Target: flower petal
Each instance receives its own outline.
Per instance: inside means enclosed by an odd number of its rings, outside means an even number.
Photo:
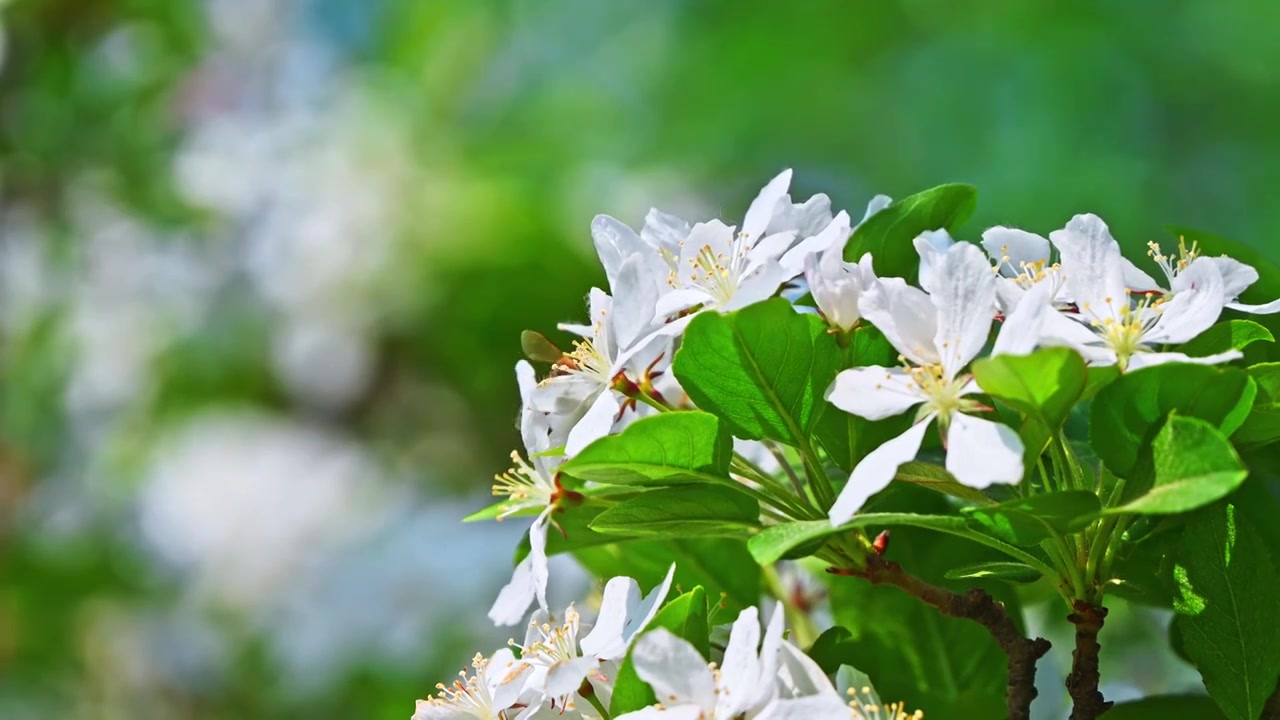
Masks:
[[[530,528],[530,554],[518,564],[509,583],[503,587],[488,614],[491,621],[500,626],[518,625],[524,621],[529,606],[536,598],[542,608],[546,608],[546,588],[548,577],[548,563],[546,553],[546,528],[551,507],[536,518]]]
[[[849,520],[872,495],[886,487],[893,479],[899,467],[914,458],[918,452],[929,425],[934,416],[930,415],[898,436],[884,443],[867,455],[854,469],[847,483],[829,512],[829,518],[834,526],[838,526]]]
[[[774,215],[779,202],[787,193],[792,177],[792,169],[785,169],[770,181],[760,192],[750,205],[743,220],[742,231],[752,242],[758,241],[763,235]]]
[[[696,306],[711,302],[712,298],[703,290],[696,288],[680,288],[661,295],[655,306],[654,321],[660,321]]]
[[[937,311],[926,293],[908,285],[902,278],[880,278],[864,291],[859,299],[859,310],[863,318],[871,322],[901,354],[917,365],[925,365],[940,362],[932,341],[937,330]]]
[[[782,642],[779,655],[781,659],[778,676],[781,686],[781,697],[790,698],[824,695],[839,697],[829,678],[817,663],[797,647],[788,642]]]
[[[1022,273],[1025,267],[1041,263],[1047,264],[1050,254],[1050,245],[1047,239],[1037,234],[1014,228],[995,226],[983,232],[981,244],[991,259],[999,263],[1001,274],[1008,276],[1015,276]]]
[[[611,288],[614,286],[614,281],[624,261],[633,254],[652,251],[629,226],[608,215],[598,215],[592,220],[591,231],[597,252]]]
[[[794,231],[799,238],[806,238],[817,234],[832,221],[830,196],[820,193],[812,196],[802,203],[791,204],[789,196],[785,196],[775,209],[775,213],[765,233],[770,234],[787,231]]]
[[[879,194],[874,196],[868,203],[864,215],[859,224],[866,222],[869,218],[888,207],[892,203],[892,199],[888,195]]]
[[[645,218],[645,222],[640,234],[641,238],[649,245],[656,249],[665,250],[674,255],[678,255],[680,246],[689,235],[691,228],[690,224],[677,216],[661,211],[655,208],[651,208]]]
[[[689,704],[671,706],[666,704],[659,706],[651,706],[617,716],[613,720],[705,720],[704,712],[701,707]]]
[[[1179,275],[1179,284],[1185,288],[1176,292],[1170,300],[1161,306],[1159,319],[1151,330],[1143,336],[1143,342],[1152,344],[1159,343],[1184,343],[1197,336],[1215,323],[1220,315],[1225,303],[1222,277],[1214,263],[1191,262]]]
[[[1100,320],[1118,318],[1122,308],[1128,305],[1121,253],[1118,244],[1111,235],[1105,223],[1094,214],[1082,214],[1074,217],[1065,228],[1050,233],[1050,241],[1059,249],[1067,294],[1079,305],[1081,313]]]
[[[675,568],[673,564],[662,582],[647,597],[643,596],[637,580],[627,577],[615,577],[609,580],[603,592],[599,614],[591,632],[579,642],[583,655],[590,655],[606,660],[623,657],[634,635],[644,629],[658,610],[670,588]]]
[[[1019,482],[1023,475],[1023,445],[1015,430],[1005,425],[961,413],[954,413],[947,434],[946,468],[960,483],[973,488],[981,489],[993,484],[1011,484]]]
[[[1132,291],[1141,293],[1162,291],[1163,289],[1157,281],[1126,258],[1122,258],[1122,275],[1125,286]]]
[[[611,316],[604,319],[611,325],[616,345],[614,353],[606,357],[612,361],[617,351],[629,349],[646,333],[653,328],[656,308],[659,297],[658,279],[645,269],[644,258],[635,254],[623,263],[615,280]]]
[[[748,607],[741,611],[733,625],[720,668],[719,689],[714,717],[731,718],[749,709],[755,697],[761,680],[759,650],[761,632],[757,607]]]
[[[494,709],[499,710],[509,707],[517,701],[524,688],[532,667],[529,663],[518,660],[509,648],[502,648],[491,656],[485,669],[485,680],[492,698]]]
[[[975,357],[987,342],[995,310],[996,292],[996,277],[985,254],[974,245],[967,243],[959,243],[951,247],[940,258],[935,270],[935,280],[931,298],[938,315],[938,327],[933,341],[947,378],[952,378]]]
[[[609,434],[612,430],[621,406],[613,390],[604,390],[596,399],[582,418],[570,430],[565,448],[566,456],[571,457],[596,440]]]
[[[709,712],[716,706],[716,682],[705,660],[690,643],[674,635],[664,628],[657,628],[639,638],[632,650],[633,665],[639,677],[651,686],[660,703],[671,706],[690,704]]]
[[[755,720],[824,720],[828,719],[837,720],[851,717],[851,711],[838,694],[832,693],[793,699],[780,698],[773,701],[755,716]]]
[[[1253,304],[1229,303],[1225,307],[1242,312],[1254,314],[1274,314],[1280,311],[1280,298],[1267,303],[1261,304]]]
[[[992,350],[991,355],[1027,355],[1038,345],[1048,314],[1057,312],[1051,306],[1052,285],[1046,281],[1034,285],[1022,295],[1001,326]]]
[[[1234,300],[1259,278],[1258,272],[1251,266],[1226,256],[1217,257],[1203,257],[1198,260],[1210,262],[1215,265],[1222,277],[1224,285],[1224,296],[1229,300]]]
[[[1140,353],[1130,356],[1126,370],[1130,372],[1147,367],[1169,363],[1188,363],[1204,365],[1215,365],[1239,359],[1244,356],[1237,350],[1228,351],[1207,356],[1195,357],[1176,352],[1164,352]]]
[[[932,293],[934,289],[935,269],[942,256],[956,243],[945,229],[933,231],[928,231],[913,239],[913,245],[920,258],[918,277],[920,287],[926,291]]]
[[[825,395],[826,399],[841,410],[871,420],[877,420],[898,415],[925,401],[927,397],[916,384],[909,374],[900,368],[886,368],[879,366],[867,366],[841,371]]]
[[[557,698],[575,693],[580,687],[596,664],[596,659],[592,657],[575,657],[558,661],[547,670],[544,686],[544,691],[547,696]]]
[[[782,256],[780,261],[784,268],[797,272],[804,269],[810,258],[815,258],[820,254],[837,247],[842,250],[851,233],[850,219],[846,212],[841,211],[822,231],[815,235],[804,239],[789,250]]]

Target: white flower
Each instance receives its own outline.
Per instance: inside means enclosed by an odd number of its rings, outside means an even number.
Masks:
[[[648,379],[671,363],[670,338],[654,332],[653,315],[656,291],[643,272],[641,255],[634,255],[622,264],[615,282],[616,298],[594,287],[589,294],[590,325],[562,325],[562,329],[580,334],[582,339],[574,342],[574,349],[553,365],[551,373],[531,392],[528,404],[535,410],[562,419],[570,428],[565,439],[565,453],[571,457],[593,441],[610,433],[621,418],[627,399],[614,389],[619,382],[631,382],[626,378]]]
[[[1018,229],[996,226],[983,232],[981,245],[993,262],[999,277],[997,283],[997,305],[1002,312],[1011,312],[1023,295],[1032,288],[1042,283],[1051,284],[1051,301],[1060,304],[1070,302],[1062,291],[1063,283],[1060,265],[1051,262],[1049,241],[1039,235]],[[928,292],[932,291],[933,268],[938,260],[955,242],[944,229],[924,233],[913,241],[921,260],[919,274],[920,286]]]
[[[635,638],[655,616],[671,587],[675,568],[673,564],[663,581],[646,596],[642,594],[638,583],[630,577],[614,577],[606,584],[596,622],[589,633],[579,641],[580,615],[571,605],[565,612],[563,621],[557,622],[544,611],[537,611],[530,623],[522,649],[522,659],[534,668],[527,685],[560,708],[570,708],[573,694],[588,680],[605,705],[609,702],[617,668]]]
[[[1236,350],[1197,359],[1177,352],[1155,352],[1152,346],[1187,342],[1209,328],[1218,318],[1226,302],[1224,279],[1215,263],[1190,261],[1174,278],[1175,291],[1167,297],[1149,295],[1135,300],[1129,290],[1134,275],[1126,271],[1119,247],[1103,221],[1093,214],[1076,215],[1063,230],[1052,232],[1049,238],[1059,250],[1067,292],[1079,308],[1076,314],[1048,314],[1043,332],[1048,341],[1073,347],[1094,365],[1118,365],[1123,369],[1133,369],[1169,362],[1215,364],[1240,357]]]
[[[473,673],[463,670],[451,685],[437,684],[438,694],[425,700],[418,700],[411,720],[497,720],[515,716],[502,714],[515,704],[523,689],[525,676],[533,669],[530,665],[516,659],[509,649],[503,648],[487,659],[477,653],[472,662]]]
[[[985,409],[968,397],[981,391],[976,382],[961,372],[987,342],[995,305],[995,276],[981,250],[963,242],[942,253],[934,269],[934,292],[930,296],[897,278],[881,279],[862,295],[860,310],[882,332],[906,362],[903,368],[863,367],[842,371],[826,394],[828,400],[841,409],[872,421],[890,417],[922,404],[912,428],[868,454],[854,469],[829,515],[835,525],[847,521],[871,495],[888,485],[900,465],[916,456],[928,427],[936,418],[947,449],[946,467],[960,482],[978,489],[997,483],[1016,483],[1023,477],[1022,444],[1014,430],[1004,425],[970,415]],[[1006,340],[1006,346],[1023,344]]]
[[[773,219],[775,209],[786,193],[791,177],[791,170],[785,170],[766,185],[748,209],[740,232],[718,220],[695,224],[679,246],[675,265],[670,269],[667,281],[671,289],[657,302],[657,318],[664,319],[697,306],[726,312],[738,309],[773,296],[785,281],[795,276],[798,270],[788,275],[778,260],[793,244],[796,234],[793,229],[766,236],[766,231]]]
[[[546,553],[547,527],[562,491],[556,480],[556,469],[566,458],[543,455],[545,451],[557,446],[563,433],[552,422],[557,419],[534,409],[530,401],[535,388],[534,370],[526,361],[520,361],[515,368],[522,399],[521,432],[529,459],[523,459],[517,451],[512,453],[513,466],[508,472],[495,476],[493,495],[507,498],[499,520],[529,509],[541,509],[529,529],[530,553],[516,566],[511,580],[500,592],[487,616],[497,625],[517,625],[523,620],[530,603],[536,599],[543,609],[547,608],[546,591],[548,579],[548,562]]]
[[[862,316],[857,305],[861,294],[876,281],[870,253],[864,254],[857,264],[843,261],[844,248],[849,234],[847,224],[843,228],[844,239],[833,244],[817,256],[809,256],[806,261],[805,276],[810,291],[819,310],[831,326],[845,332],[851,331],[858,323]],[[842,212],[840,217],[847,218]]]
[[[1179,238],[1177,256],[1164,253],[1158,243],[1148,242],[1148,254],[1156,263],[1168,280],[1169,290],[1164,290],[1159,284],[1144,273],[1134,280],[1127,279],[1128,287],[1138,292],[1159,292],[1174,294],[1189,287],[1186,272],[1192,264],[1200,262],[1214,264],[1223,279],[1223,293],[1227,308],[1254,314],[1272,314],[1280,311],[1280,300],[1262,304],[1243,304],[1238,302],[1238,296],[1257,280],[1259,275],[1253,267],[1226,256],[1204,256],[1195,241],[1188,248],[1184,238]]]
[[[661,628],[654,630],[639,639],[632,651],[632,661],[639,677],[652,687],[661,704],[621,715],[617,720],[734,720],[740,717],[755,718],[778,694],[779,655],[783,629],[781,608],[775,611],[761,644],[761,633],[757,608],[751,607],[742,611],[734,623],[720,668],[708,663],[690,643]]]

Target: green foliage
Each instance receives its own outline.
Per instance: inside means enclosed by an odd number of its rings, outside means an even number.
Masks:
[[[1256,390],[1255,384],[1247,374],[1239,370],[1188,364],[1164,364],[1128,373],[1101,389],[1092,403],[1090,437],[1092,447],[1111,472],[1122,478],[1130,478],[1170,410],[1209,422],[1229,436],[1243,423],[1250,409]]]
[[[1099,499],[1093,492],[1081,490],[1069,490],[1035,495],[989,506],[963,509],[964,514],[969,518],[971,526],[1007,543],[1030,547],[1055,536],[1077,532],[1090,524],[1101,510]]]
[[[1185,512],[1201,507],[1224,497],[1241,485],[1248,473],[1228,439],[1212,425],[1200,419],[1171,414],[1153,442],[1155,470],[1154,484],[1149,491],[1121,506],[1107,511],[1159,515]]]
[[[659,628],[663,628],[688,641],[705,657],[710,656],[707,598],[704,589],[698,586],[667,603],[654,618],[646,632]],[[655,703],[657,699],[648,685],[642,681],[636,673],[629,650],[619,668],[609,708],[610,715],[614,716],[634,711]]]
[[[759,526],[760,504],[749,495],[729,487],[690,485],[653,490],[622,501],[605,509],[591,521],[590,528],[598,533],[638,536],[721,536],[739,537]]]
[[[691,399],[701,408],[722,418],[735,436],[748,439],[773,439],[796,447],[809,443],[809,434],[825,408],[823,395],[839,369],[840,351],[821,319],[814,315],[797,313],[787,300],[777,299],[759,303],[730,314],[704,313],[690,323],[674,362],[674,372]]]
[[[762,590],[762,573],[741,539],[703,537],[699,538],[675,538],[659,541],[648,538],[642,540],[593,545],[574,552],[574,556],[593,576],[606,578],[621,575],[635,578],[642,586],[653,586],[661,582],[673,562],[676,566],[674,585],[679,588],[703,587],[712,599],[713,615],[717,622],[725,622],[742,609],[759,604]]]
[[[912,420],[909,414],[877,421],[868,420],[830,407],[826,412],[822,413],[814,430],[814,436],[834,464],[845,473],[849,473],[860,460],[881,444],[904,431]],[[892,366],[896,364],[898,352],[878,329],[870,325],[864,325],[854,330],[844,354],[843,367],[868,366]]]
[[[1200,511],[1188,524],[1180,540],[1175,571],[1179,595],[1175,607],[1185,651],[1198,668],[1210,695],[1230,720],[1256,720],[1280,677],[1280,624],[1276,623],[1274,598],[1280,597],[1280,575],[1261,537],[1231,504],[1220,504]]]
[[[955,230],[971,215],[976,207],[977,188],[962,184],[945,184],[899,199],[857,227],[846,245],[844,256],[847,261],[855,262],[867,252],[872,253],[874,267],[878,275],[902,277],[912,280],[916,275],[919,260],[911,241],[925,231],[942,229]]]
[[[1150,696],[1139,700],[1116,704],[1106,713],[1107,720],[1166,720],[1170,718],[1189,717],[1198,720],[1227,720],[1210,698],[1197,695]]]
[[[619,485],[668,485],[703,482],[718,482],[727,477],[732,451],[732,441],[724,425],[716,416],[702,412],[681,412],[661,414],[634,422],[620,434],[601,438],[585,448],[559,468],[563,476],[585,481]]]
[[[1257,395],[1247,417],[1244,422],[1232,437],[1235,442],[1248,446],[1259,446],[1268,444],[1280,439],[1280,361],[1251,365],[1246,371],[1257,385]]]
[[[944,467],[920,461],[912,461],[901,465],[895,477],[895,481],[904,482],[927,488],[952,497],[972,503],[990,503],[989,499],[981,491],[959,483]]]
[[[1087,387],[1087,371],[1083,359],[1075,352],[1066,348],[1044,348],[1024,356],[1004,355],[981,359],[973,363],[972,370],[974,377],[985,392],[1017,409],[1025,418],[1019,432],[1026,449],[1026,455],[1030,466],[1066,420],[1074,404]]]
[[[945,578],[956,580],[979,579],[992,579],[1021,584],[1034,582],[1042,578],[1041,570],[1022,563],[1009,561],[994,561],[973,564],[949,570],[944,574]]]
[[[1275,338],[1267,328],[1252,320],[1232,319],[1217,323],[1195,338],[1183,344],[1178,348],[1179,352],[1195,357],[1205,356],[1232,350],[1241,350],[1258,341],[1274,342]]]

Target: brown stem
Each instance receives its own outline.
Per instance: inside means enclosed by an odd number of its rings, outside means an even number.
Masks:
[[[862,577],[875,584],[887,584],[892,585],[932,606],[945,615],[971,620],[984,626],[1008,656],[1008,681],[1006,699],[1009,720],[1029,720],[1031,703],[1037,695],[1034,682],[1037,662],[1050,648],[1050,643],[1042,638],[1028,639],[1020,633],[1004,606],[984,591],[975,588],[962,595],[928,583],[907,573],[897,563],[872,555],[867,558],[866,568],[862,570],[832,570],[837,573]]]
[[[1099,690],[1099,655],[1101,647],[1097,638],[1107,614],[1107,609],[1081,600],[1075,600],[1073,613],[1067,617],[1076,626],[1075,643],[1071,672],[1065,683],[1074,704],[1070,720],[1093,720],[1107,711],[1113,703],[1105,700]]]

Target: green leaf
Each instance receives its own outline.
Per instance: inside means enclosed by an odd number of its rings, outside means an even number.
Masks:
[[[1078,531],[1089,525],[1101,510],[1101,503],[1093,492],[1082,490],[1068,490],[1015,499],[997,505],[962,509],[963,513],[969,517],[973,526],[1005,542],[1022,546],[1035,546],[1055,533],[1068,534]]]
[[[669,485],[727,480],[732,450],[732,439],[719,419],[709,413],[692,411],[663,413],[636,421],[619,434],[602,438],[592,443],[559,468],[562,475],[585,481],[621,485]]]
[[[1275,601],[1280,595],[1280,583],[1274,563],[1257,531],[1229,504],[1223,503],[1198,512],[1182,532],[1174,571],[1179,593],[1175,608],[1185,651],[1200,671],[1207,691],[1230,720],[1257,720],[1280,675],[1280,623],[1276,622]]]
[[[833,336],[827,333],[826,324],[814,314],[800,314],[783,298],[758,303],[730,314],[704,313],[689,323],[674,361],[674,373],[695,405],[724,419],[734,436],[746,439],[773,439],[796,447],[808,442],[811,429],[825,408],[824,394],[839,370],[840,351]]]
[[[1226,718],[1210,698],[1200,695],[1163,695],[1144,698],[1115,705],[1106,713],[1107,720],[1168,720],[1172,718],[1194,718],[1198,720],[1226,720]]]
[[[868,420],[827,406],[814,429],[814,434],[832,462],[845,473],[849,473],[857,463],[875,448],[904,431],[913,420],[909,414],[876,421]],[[888,341],[880,330],[870,325],[862,325],[853,332],[848,347],[844,349],[842,367],[893,366],[897,364],[898,352]]]
[[[944,184],[900,199],[869,218],[855,229],[845,248],[844,258],[853,263],[870,251],[877,275],[902,277],[914,282],[918,268],[918,256],[913,246],[913,240],[923,232],[940,229],[955,230],[971,215],[976,206],[976,188],[965,184]]]
[[[1249,375],[1235,368],[1219,368],[1190,364],[1164,364],[1127,373],[1101,390],[1092,402],[1090,436],[1092,448],[1117,477],[1130,478],[1143,452],[1150,444],[1167,414],[1173,410],[1183,416],[1200,418],[1216,426],[1229,436],[1245,419],[1257,391]]]
[[[1086,374],[1086,385],[1080,399],[1085,400],[1092,399],[1100,390],[1113,382],[1121,376],[1121,372],[1117,366],[1102,366],[1088,367]]]
[[[1023,356],[1002,355],[978,360],[971,365],[974,376],[984,392],[1007,403],[1026,417],[1019,433],[1025,445],[1026,457],[1032,462],[1039,457],[1044,448],[1062,426],[1087,384],[1087,372],[1084,360],[1075,352],[1067,348],[1044,348]]]
[[[638,536],[656,535],[672,537],[712,536],[716,535],[738,537],[759,526],[759,503],[751,496],[729,487],[714,485],[688,485],[648,491],[610,507],[599,514],[590,524],[591,529],[599,533]]]
[[[1275,338],[1267,328],[1252,320],[1240,319],[1232,319],[1217,323],[1195,338],[1181,345],[1177,351],[1195,357],[1205,356],[1235,350],[1240,350],[1257,341],[1274,342]]]
[[[1280,440],[1280,362],[1258,364],[1248,367],[1247,372],[1257,385],[1258,392],[1249,414],[1241,426],[1232,437],[1235,442],[1243,446],[1262,446]]]
[[[857,644],[851,632],[846,628],[836,625],[823,632],[815,641],[807,653],[820,667],[826,675],[834,674],[842,665],[852,666],[857,653]]]
[[[1181,513],[1198,508],[1223,498],[1240,486],[1248,474],[1229,440],[1212,425],[1200,419],[1171,414],[1153,443],[1155,474],[1154,484],[1149,491],[1124,505],[1108,509],[1107,513],[1132,513],[1157,515]]]
[[[748,551],[744,540],[735,538],[702,537],[659,541],[649,536],[642,540],[590,546],[574,553],[575,558],[596,578],[603,580],[619,575],[633,577],[643,586],[655,585],[663,579],[672,563],[676,565],[674,585],[681,588],[703,587],[714,601],[718,601],[719,612],[733,616],[742,609],[759,603],[762,590],[762,572]]]
[[[656,614],[645,633],[657,628],[663,628],[691,643],[705,658],[710,656],[707,598],[703,587],[696,588],[670,601]],[[658,701],[647,683],[640,679],[634,668],[634,664],[629,650],[618,670],[609,710],[610,716],[616,716],[652,705]]]
[[[773,526],[752,537],[747,544],[752,555],[760,565],[769,565],[780,559],[792,549],[806,543],[857,528],[902,525],[930,528],[954,532],[966,532],[964,519],[948,515],[926,515],[910,513],[861,513],[838,527],[834,527],[829,520],[795,521]]]
[[[585,548],[614,543],[628,539],[615,535],[607,535],[591,530],[590,525],[597,515],[605,509],[603,504],[590,502],[577,506],[564,507],[552,513],[551,522],[555,525],[548,530],[546,551],[548,556],[577,551]],[[528,555],[530,546],[527,530],[516,550],[514,561],[516,565]]]
[[[944,574],[946,578],[959,580],[988,578],[1007,582],[1023,584],[1035,582],[1043,576],[1040,570],[1022,563],[1009,561],[992,561],[965,566],[949,570]]]
[[[991,500],[979,490],[959,483],[944,467],[920,461],[910,461],[900,466],[894,480],[908,483],[933,490],[946,495],[971,502],[990,504]]]

